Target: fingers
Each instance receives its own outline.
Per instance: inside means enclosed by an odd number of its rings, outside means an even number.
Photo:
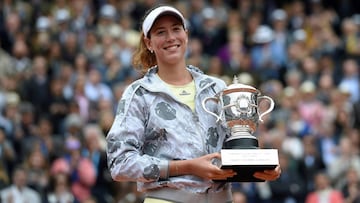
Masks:
[[[221,157],[220,153],[212,153],[207,155],[206,156],[210,159],[215,159],[213,158],[220,159],[221,159]]]
[[[276,174],[277,173],[279,177],[281,174],[281,168],[279,164],[274,170]],[[270,171],[271,171],[271,170],[270,169]]]
[[[214,153],[207,155],[208,160],[212,163],[210,164],[217,166],[217,167],[221,167],[221,157],[220,153]]]
[[[254,177],[255,177],[262,180],[268,181],[272,181],[277,179],[278,177],[279,179],[279,175],[271,174],[267,174],[263,172],[256,172],[255,174],[254,172]]]
[[[270,181],[271,181],[275,180],[279,178],[281,174],[281,170],[280,166],[278,166],[273,170],[266,170],[262,172],[256,172],[254,173],[254,177],[258,178],[259,179]]]
[[[234,177],[237,173],[235,171],[231,170],[219,170],[219,172],[217,173],[213,173],[210,177],[210,179],[217,180],[224,180],[228,178]]]

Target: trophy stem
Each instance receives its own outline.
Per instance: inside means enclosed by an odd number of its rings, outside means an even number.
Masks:
[[[258,141],[256,137],[251,134],[251,130],[248,126],[244,125],[236,125],[231,128],[231,136],[225,141],[223,149],[257,149],[258,147]]]

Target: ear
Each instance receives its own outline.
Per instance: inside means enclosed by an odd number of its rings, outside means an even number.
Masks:
[[[145,37],[144,38],[144,43],[149,51],[151,51],[152,50],[151,41],[149,38]]]

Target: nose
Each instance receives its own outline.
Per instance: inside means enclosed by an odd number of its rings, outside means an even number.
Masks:
[[[171,41],[175,40],[175,33],[171,32],[173,31],[168,31],[166,36],[167,38],[166,39],[167,41]]]

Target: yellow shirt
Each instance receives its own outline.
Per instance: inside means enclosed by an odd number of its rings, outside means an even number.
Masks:
[[[171,201],[161,200],[162,199],[151,198],[147,197],[146,199],[145,197],[144,203],[173,203]]]
[[[191,82],[185,85],[172,85],[167,83],[163,81],[169,88],[170,90],[175,96],[178,100],[187,105],[194,111],[195,109],[195,97],[196,89],[194,80],[191,81]]]

